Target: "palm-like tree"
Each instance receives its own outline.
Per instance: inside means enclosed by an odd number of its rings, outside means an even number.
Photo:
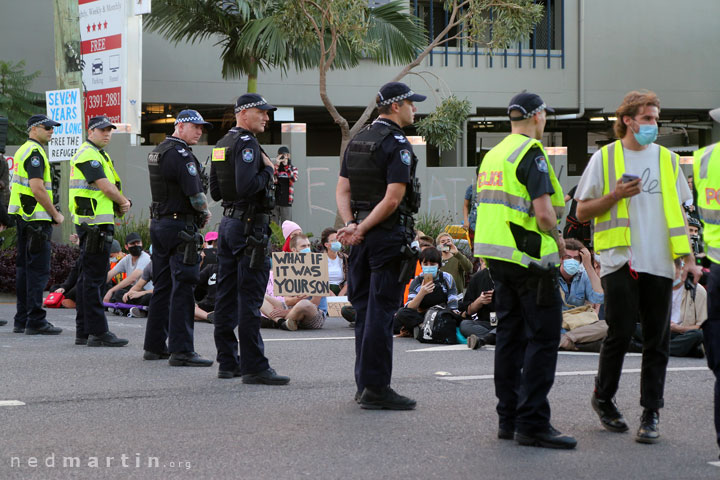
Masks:
[[[40,75],[40,71],[29,74],[25,74],[24,70],[25,64],[23,60],[15,64],[0,61],[0,116],[8,117],[8,134],[7,143],[11,145],[21,145],[26,139],[26,121],[31,115],[44,112],[42,108],[37,104],[44,99],[43,95],[29,90],[30,85],[34,79]]]
[[[221,46],[222,74],[224,79],[248,77],[248,92],[256,92],[257,72],[272,68],[286,70],[291,67],[297,70],[317,68],[321,58],[320,47],[316,44],[295,42],[282,22],[284,9],[289,2],[278,0],[154,0],[152,14],[145,16],[145,27],[160,34],[176,44],[182,41],[193,43],[214,38],[217,45]],[[417,51],[425,46],[426,40],[424,29],[414,17],[406,12],[407,6],[405,2],[397,0],[375,8],[365,5],[367,24],[363,30],[365,41],[358,43],[349,38],[340,38],[332,68],[350,68],[357,65],[363,57],[382,64],[406,63],[415,58]],[[327,0],[352,3],[359,0]],[[383,48],[366,48],[368,45],[379,45]]]

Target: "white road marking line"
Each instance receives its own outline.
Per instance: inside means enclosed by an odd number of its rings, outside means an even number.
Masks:
[[[22,406],[26,405],[25,403],[17,400],[1,400],[0,403],[0,407],[11,406]]]
[[[326,340],[353,340],[356,338],[353,336],[351,337],[314,337],[292,338],[283,338],[263,339],[264,342],[271,342],[292,341],[303,341]]]
[[[454,345],[445,345],[407,350],[405,352],[425,352],[448,351],[456,351],[469,350],[466,344],[456,344]],[[583,356],[597,356],[600,354],[596,352],[563,351],[559,351],[558,355]],[[495,350],[495,346],[484,346],[481,350],[491,351]],[[626,356],[637,357],[643,356],[641,353],[627,353]]]
[[[479,375],[444,377],[438,377],[442,380],[449,381],[480,380],[486,380],[495,378],[493,374],[486,375]],[[596,375],[598,370],[587,370],[585,371],[578,371],[556,372],[554,376],[583,376]],[[704,366],[702,367],[675,367],[667,368],[667,372],[692,371],[709,371],[708,367]],[[640,373],[641,369],[623,369],[621,373]]]
[[[720,467],[720,461],[715,461],[711,462],[707,462],[711,465],[716,467]]]

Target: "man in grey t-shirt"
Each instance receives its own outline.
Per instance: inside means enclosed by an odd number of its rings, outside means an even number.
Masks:
[[[637,322],[641,322],[644,336],[640,402],[644,409],[635,440],[642,443],[656,443],[659,438],[659,409],[663,407],[664,384],[669,352],[671,291],[673,280],[673,258],[685,257],[682,280],[691,272],[696,283],[702,272],[695,264],[687,233],[687,221],[681,204],[693,198],[680,168],[678,155],[654,143],[658,133],[659,100],[652,91],[635,91],[627,94],[616,113],[615,133],[619,140],[604,147],[593,155],[579,183],[576,194],[578,220],[582,222],[595,218],[594,244],[601,264],[601,280],[605,298],[605,310],[608,334],[602,346],[591,404],[606,429],[615,432],[625,432],[629,428],[614,402],[619,383],[624,358]]]

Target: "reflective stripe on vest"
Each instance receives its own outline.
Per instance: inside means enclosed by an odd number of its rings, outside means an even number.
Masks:
[[[32,211],[25,211],[22,200],[23,196],[35,198],[31,188],[27,172],[25,169],[25,162],[34,151],[38,151],[42,157],[44,166],[43,177],[43,185],[46,190],[51,203],[53,203],[54,197],[52,190],[52,184],[51,167],[44,148],[38,143],[32,140],[27,140],[17,151],[15,157],[15,165],[11,181],[11,190],[7,213],[18,215],[25,221],[43,221],[52,220],[51,216],[40,203],[35,199],[35,203]],[[28,203],[25,208],[29,207]]]
[[[69,182],[69,207],[74,223],[79,225],[85,222],[89,225],[108,224],[114,223],[114,202],[102,192],[100,188],[87,182],[78,165],[92,161],[98,161],[102,167],[107,180],[117,186],[118,190],[122,193],[120,180],[110,160],[105,158],[95,146],[86,141],[81,146],[71,160],[71,174]],[[84,203],[90,206],[95,206],[90,216],[79,212],[80,203]]]
[[[659,164],[663,209],[668,230],[670,250],[674,258],[691,253],[684,218],[676,186],[679,173],[678,155],[660,146]],[[617,201],[610,210],[595,219],[594,245],[596,250],[600,251],[618,247],[630,247],[632,238],[629,218],[627,198]],[[619,140],[602,148],[603,176],[604,181],[603,196],[607,195],[614,190],[617,182],[625,172],[625,165],[622,144]]]
[[[532,263],[559,265],[558,247],[552,236],[539,230],[533,208],[533,204],[526,187],[517,180],[518,159],[522,159],[531,148],[537,146],[543,154],[548,167],[548,172],[554,191],[550,201],[558,220],[564,211],[564,198],[561,187],[540,142],[518,134],[510,134],[487,154],[481,166],[477,181],[477,223],[475,227],[474,255],[481,257],[505,261],[527,267]],[[511,222],[529,235],[537,235],[540,240],[537,248],[538,258],[519,249],[510,226]]]
[[[720,263],[720,197],[720,160],[720,142],[694,152],[694,161],[693,170],[697,195],[697,207],[700,218],[703,224],[703,238],[706,248],[707,257],[715,263]]]

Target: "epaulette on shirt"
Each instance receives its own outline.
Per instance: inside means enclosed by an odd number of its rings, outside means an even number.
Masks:
[[[176,143],[175,146],[176,150],[184,157],[187,157],[189,154],[182,144]]]
[[[402,135],[394,135],[394,138],[400,143],[406,143],[407,141],[406,137]]]
[[[246,141],[247,141],[251,140],[251,136],[247,135],[241,135],[241,140]]]

